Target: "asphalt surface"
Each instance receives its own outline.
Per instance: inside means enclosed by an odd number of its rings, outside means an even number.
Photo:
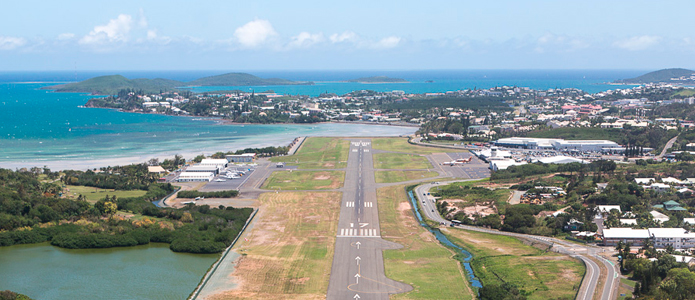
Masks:
[[[678,137],[678,135],[669,140],[662,150],[662,152],[658,155],[657,159],[662,160],[665,155],[667,152],[673,145],[677,139]]]
[[[411,286],[387,278],[384,274],[384,268],[382,251],[388,249],[399,249],[401,245],[381,239],[380,232],[371,145],[370,139],[351,139],[349,155],[346,170],[346,174],[338,226],[335,250],[327,295],[327,299],[358,299],[363,300],[370,299],[379,299],[388,300],[390,294],[406,292],[412,290]]]
[[[579,259],[586,265],[586,272],[576,299],[583,300],[593,299],[598,285],[601,274],[601,270],[595,260],[599,261],[606,267],[608,282],[604,286],[598,299],[605,300],[611,300],[617,297],[618,278],[617,267],[598,254],[604,250],[597,247],[585,246],[554,238],[493,230],[480,227],[459,225],[457,228],[494,234],[510,236],[541,242],[552,246],[553,251]],[[449,226],[451,222],[441,217],[437,211],[435,202],[433,197],[428,195],[431,188],[439,185],[443,185],[455,182],[461,182],[469,180],[459,180],[448,182],[440,182],[424,184],[416,187],[414,191],[423,209],[424,215],[428,218],[445,226]]]

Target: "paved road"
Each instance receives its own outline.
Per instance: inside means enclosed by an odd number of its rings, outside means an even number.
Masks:
[[[464,229],[502,235],[512,236],[551,245],[554,251],[580,259],[586,266],[586,274],[583,281],[576,299],[583,300],[594,299],[594,295],[601,275],[601,270],[598,264],[594,260],[600,261],[607,268],[607,273],[608,283],[604,285],[601,295],[598,299],[605,300],[611,300],[617,297],[618,278],[617,267],[598,254],[604,250],[597,247],[585,246],[554,238],[539,236],[514,233],[488,229],[480,227],[470,226],[457,226]],[[450,226],[450,222],[441,217],[437,211],[434,198],[428,195],[431,188],[440,185],[445,185],[452,182],[438,182],[439,183],[430,183],[421,185],[415,188],[414,192],[422,206],[426,217],[436,222],[442,223],[446,226]],[[474,179],[453,181],[458,182],[469,181]]]
[[[666,145],[664,147],[662,151],[657,158],[659,160],[663,159],[663,158],[666,153],[673,145],[677,139],[678,137],[678,135],[668,141]]]
[[[346,300],[389,299],[389,294],[401,293],[413,290],[410,286],[387,278],[384,274],[384,268],[382,250],[402,248],[401,245],[381,239],[380,234],[371,146],[371,141],[367,139],[352,139],[346,171],[345,185],[341,206],[334,257],[327,295],[328,300],[337,299]]]

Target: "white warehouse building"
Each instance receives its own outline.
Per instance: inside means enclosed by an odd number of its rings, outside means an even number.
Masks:
[[[207,166],[216,167],[220,169],[225,168],[227,167],[228,163],[227,159],[202,159],[201,162],[196,165],[205,166]]]
[[[209,182],[213,180],[214,176],[214,173],[210,172],[181,172],[177,180],[179,182],[188,182],[199,181],[203,182],[205,181]]]
[[[494,142],[495,146],[500,146],[516,148],[535,149],[573,150],[601,152],[605,148],[609,149],[614,148],[620,148],[620,145],[615,142],[607,140],[571,140],[557,139],[512,137],[510,138],[503,138]]]
[[[607,140],[557,140],[552,143],[555,150],[573,150],[586,151],[601,152],[605,148],[620,148],[620,145],[615,142]]]

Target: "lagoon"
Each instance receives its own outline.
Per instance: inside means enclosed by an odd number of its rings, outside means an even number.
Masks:
[[[32,298],[45,300],[58,299],[95,299],[99,300],[114,299],[186,299],[218,256],[214,254],[207,255],[176,253],[171,251],[166,244],[151,243],[147,245],[121,248],[97,249],[64,249],[52,246],[47,243],[0,247],[0,290],[10,290],[27,295]]]

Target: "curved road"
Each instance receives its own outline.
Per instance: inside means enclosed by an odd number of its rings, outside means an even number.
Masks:
[[[599,300],[613,300],[617,295],[616,291],[618,285],[617,281],[618,279],[616,267],[598,254],[604,250],[597,247],[587,246],[572,243],[567,241],[549,237],[523,234],[488,229],[480,227],[460,225],[456,227],[469,230],[516,237],[540,242],[546,244],[551,245],[556,252],[568,255],[572,257],[580,259],[586,266],[586,273],[578,294],[576,299],[583,300],[593,299],[601,274],[601,268],[591,257],[601,262],[605,266],[608,271],[607,277],[609,282],[605,284]],[[415,188],[414,192],[423,208],[425,216],[431,220],[448,226],[452,223],[440,216],[437,210],[434,198],[428,195],[430,188],[440,185],[445,185],[449,183],[471,181],[480,179],[469,179],[444,182],[437,182],[424,184]]]

